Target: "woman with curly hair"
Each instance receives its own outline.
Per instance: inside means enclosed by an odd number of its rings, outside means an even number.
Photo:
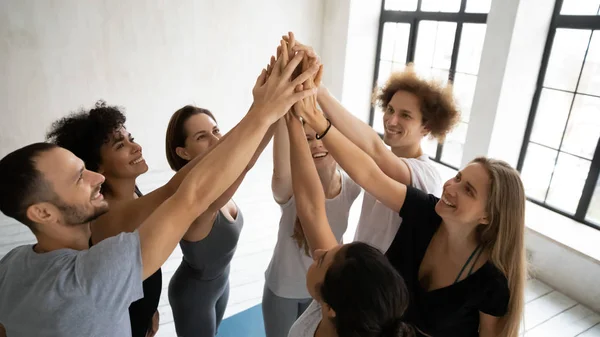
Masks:
[[[142,155],[142,148],[124,126],[126,118],[119,107],[107,105],[104,101],[98,101],[91,110],[81,110],[55,122],[45,137],[50,141],[69,150],[84,161],[87,169],[103,174],[106,179],[102,187],[102,192],[110,207],[110,211],[91,223],[92,236],[90,240],[91,245],[123,232],[133,232],[153,211],[176,191],[178,186],[189,171],[203,156],[199,156],[183,167],[164,185],[143,196],[137,187],[136,179],[149,169]],[[162,286],[161,269],[143,282],[144,297],[129,307],[132,331],[132,336],[136,337],[153,336],[158,328],[158,307]],[[272,132],[268,132],[244,173],[214,204],[219,204],[223,200],[229,200],[245,174],[252,166],[272,136]]]

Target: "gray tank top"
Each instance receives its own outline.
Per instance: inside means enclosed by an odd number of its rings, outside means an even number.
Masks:
[[[211,280],[217,278],[227,270],[235,252],[240,233],[243,226],[243,217],[239,208],[237,208],[237,218],[232,222],[224,216],[220,210],[217,214],[210,232],[206,238],[196,242],[191,242],[181,239],[180,246],[183,253],[183,259],[194,271],[198,273],[198,277],[204,280]]]

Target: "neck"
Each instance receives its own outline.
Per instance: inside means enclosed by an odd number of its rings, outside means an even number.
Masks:
[[[337,332],[333,323],[328,317],[323,316],[315,332],[314,337],[338,337]]]
[[[415,158],[420,157],[423,153],[420,142],[414,144],[403,146],[399,146],[391,147],[391,151],[398,157],[407,158]]]
[[[476,230],[477,226],[466,226],[458,224],[451,226],[444,221],[440,227],[440,233],[445,239],[448,245],[448,249],[452,252],[460,252],[466,250],[464,249],[473,250],[478,244],[477,234]]]
[[[38,253],[44,253],[62,249],[85,250],[89,248],[89,241],[91,234],[90,223],[78,225],[70,227],[64,227],[65,230],[61,230],[61,231],[52,235],[48,235],[41,233],[36,234],[37,243],[34,247],[34,251]]]
[[[341,189],[341,176],[335,164],[331,166],[324,169],[318,170],[318,174],[323,187],[326,198],[329,199],[333,198],[339,194]]]
[[[107,199],[116,200],[130,200],[134,198],[135,190],[135,179],[120,179],[110,178],[110,183],[108,178],[106,179],[105,186],[106,186],[104,194]]]

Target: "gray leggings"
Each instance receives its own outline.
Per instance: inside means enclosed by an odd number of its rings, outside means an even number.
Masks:
[[[262,308],[266,337],[287,337],[290,329],[293,324],[302,314],[312,302],[312,298],[302,299],[293,299],[283,298],[276,295],[265,285],[263,293]]]
[[[184,337],[214,337],[222,320],[227,305],[229,294],[229,283],[228,281],[229,271],[228,267],[222,275],[215,279],[211,280],[198,280],[190,270],[182,263],[173,276],[169,284],[168,292],[170,304],[172,309],[177,336]]]

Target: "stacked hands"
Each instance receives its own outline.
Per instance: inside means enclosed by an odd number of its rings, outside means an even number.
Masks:
[[[324,116],[317,108],[317,91],[321,82],[323,67],[317,55],[311,47],[303,45],[295,39],[294,34],[290,32],[289,35],[283,36],[277,49],[276,57],[272,55],[269,63],[258,78],[253,91],[254,102],[253,107],[259,113],[265,115],[269,123],[274,123],[284,115],[287,123],[292,123],[299,120],[307,123],[320,134],[326,130],[328,123]]]

